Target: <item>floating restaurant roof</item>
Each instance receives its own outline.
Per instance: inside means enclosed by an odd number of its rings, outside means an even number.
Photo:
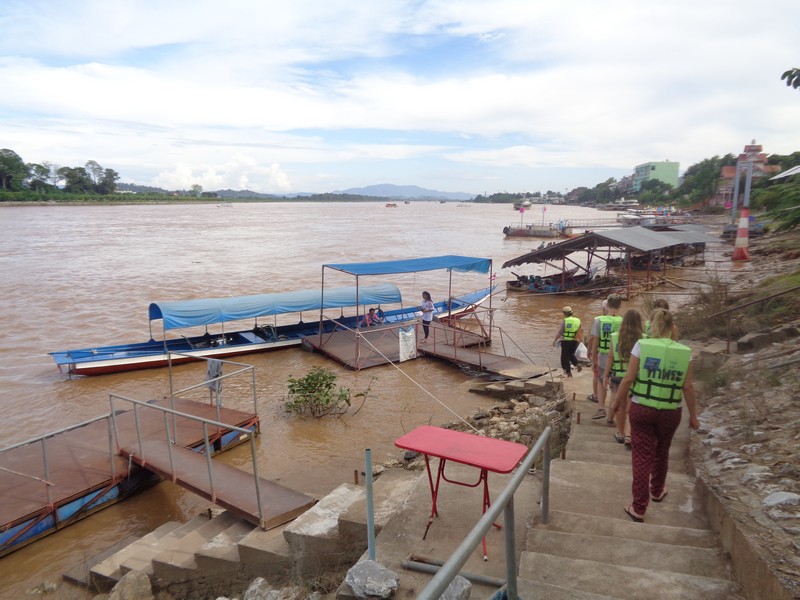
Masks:
[[[718,240],[701,232],[681,226],[672,226],[669,231],[656,231],[646,227],[637,226],[631,227],[589,232],[579,236],[538,249],[508,261],[502,265],[503,269],[529,263],[539,263],[559,259],[571,253],[583,250],[592,251],[602,248],[610,248],[621,251],[648,252],[684,245],[704,244]]]

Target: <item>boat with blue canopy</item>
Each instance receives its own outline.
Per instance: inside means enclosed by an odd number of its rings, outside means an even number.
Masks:
[[[299,345],[305,336],[319,333],[320,321],[303,321],[303,312],[317,313],[327,309],[356,307],[356,314],[341,320],[356,328],[359,322],[358,306],[401,306],[391,310],[381,309],[386,323],[395,323],[414,318],[417,307],[402,308],[402,295],[396,285],[384,283],[370,286],[345,286],[322,291],[308,289],[289,292],[232,297],[152,302],[149,307],[150,340],[145,342],[49,352],[62,372],[66,371],[70,375],[96,375],[160,367],[194,360],[198,357],[221,358]],[[482,292],[474,292],[452,300],[453,310],[468,308],[481,299]],[[201,335],[168,337],[167,333],[198,327],[206,328]],[[253,318],[253,327],[228,331],[225,326]],[[299,322],[278,325],[278,315],[299,314]],[[162,321],[162,339],[154,339],[153,321]],[[212,333],[208,328],[216,324],[218,330]],[[335,327],[331,322],[322,327]]]

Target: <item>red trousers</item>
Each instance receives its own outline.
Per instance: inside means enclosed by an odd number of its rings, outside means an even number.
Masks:
[[[673,410],[660,410],[631,402],[629,414],[632,440],[632,482],[633,510],[640,515],[644,515],[650,500],[651,496],[658,497],[664,492],[669,463],[669,451],[674,434],[680,424],[682,411],[680,407]]]

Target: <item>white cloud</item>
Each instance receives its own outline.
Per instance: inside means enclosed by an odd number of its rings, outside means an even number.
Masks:
[[[780,82],[780,74],[796,63],[800,47],[791,19],[753,19],[752,4],[742,2],[593,2],[543,3],[520,0],[391,2],[235,1],[227,3],[129,0],[111,3],[6,0],[0,7],[0,23],[14,22],[0,39],[0,122],[1,146],[13,148],[27,161],[79,165],[91,159],[120,172],[124,181],[230,187],[248,186],[257,191],[329,191],[319,187],[338,180],[340,188],[367,185],[376,177],[437,188],[474,180],[469,191],[483,192],[481,181],[506,180],[508,190],[531,179],[531,170],[600,168],[627,169],[648,160],[677,159],[684,167],[715,154],[736,153],[754,137],[771,153],[794,153],[800,136],[800,96]],[[776,0],[770,14],[794,14],[794,1]]]

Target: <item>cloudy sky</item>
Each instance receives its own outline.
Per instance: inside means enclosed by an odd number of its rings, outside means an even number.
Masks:
[[[680,161],[682,171],[703,158],[739,152],[753,138],[769,153],[786,154],[800,150],[800,92],[786,87],[779,76],[790,67],[800,67],[800,10],[796,0],[774,0],[764,5],[742,0],[563,0],[225,0],[1,0],[0,15],[0,148],[11,148],[26,161],[75,167],[91,159],[120,173],[122,181],[182,190],[199,183],[206,190],[229,188],[273,193],[322,192],[386,183],[477,194],[504,191],[562,191],[630,174],[636,164],[660,160]]]

